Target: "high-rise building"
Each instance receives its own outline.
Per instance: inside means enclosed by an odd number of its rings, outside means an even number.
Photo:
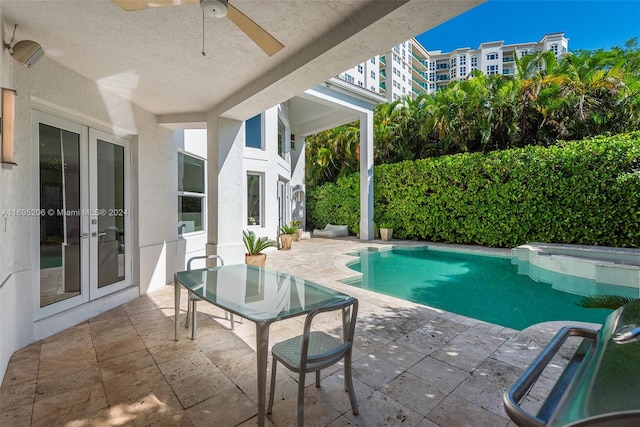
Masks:
[[[568,41],[563,32],[546,34],[539,42],[528,42],[504,45],[504,41],[483,42],[477,49],[459,48],[450,52],[428,51],[415,39],[408,40],[377,56],[342,73],[338,77],[348,82],[378,93],[383,93],[390,102],[410,95],[414,97],[424,93],[433,93],[445,87],[452,81],[467,79],[471,72],[478,70],[486,75],[501,74],[507,76],[516,75],[515,54],[518,59],[526,55],[542,51],[553,51],[558,58],[568,53]]]

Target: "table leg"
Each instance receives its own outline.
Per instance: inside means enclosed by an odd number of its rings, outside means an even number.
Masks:
[[[179,325],[180,303],[180,286],[181,286],[176,278],[174,278],[174,296],[175,318],[175,341],[178,341],[179,337],[179,329],[178,331]]]
[[[265,427],[265,416],[266,410],[265,406],[266,398],[266,383],[269,340],[269,330],[270,322],[260,321],[256,323],[257,372],[258,394],[258,427]]]

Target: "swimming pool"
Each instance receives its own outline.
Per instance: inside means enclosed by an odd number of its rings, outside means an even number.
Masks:
[[[345,280],[344,283],[389,295],[492,323],[520,330],[537,323],[554,320],[566,320],[602,323],[611,310],[603,309],[586,309],[575,305],[583,296],[557,290],[553,284],[533,281],[528,275],[518,274],[518,266],[512,265],[510,256],[481,255],[473,253],[436,250],[425,248],[409,248],[395,247],[389,250],[371,250],[358,253],[359,259],[347,265],[363,275]],[[556,275],[556,281],[566,286],[567,281],[571,282],[571,289],[598,289],[598,294],[613,294],[628,295],[628,288],[612,285],[594,284],[593,280],[549,272],[544,276]]]

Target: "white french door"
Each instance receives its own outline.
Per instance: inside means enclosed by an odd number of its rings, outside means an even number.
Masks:
[[[41,318],[96,299],[125,288],[131,284],[131,255],[130,234],[131,230],[130,199],[130,154],[128,141],[110,134],[34,110],[34,133],[38,148],[38,165],[37,172],[39,217],[37,251],[40,290],[37,294],[37,317]]]
[[[89,129],[90,210],[89,214],[90,252],[90,299],[94,299],[127,287],[130,282],[130,267],[129,232],[131,228],[130,220],[129,185],[129,146],[127,140],[93,129]]]

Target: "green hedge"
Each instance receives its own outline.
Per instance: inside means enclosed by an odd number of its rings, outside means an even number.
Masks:
[[[394,229],[394,237],[502,247],[511,247],[534,241],[625,247],[640,247],[640,132],[609,137],[597,137],[580,141],[562,142],[550,147],[535,146],[487,153],[465,154],[376,166],[374,172],[374,218],[377,223],[390,222]],[[323,227],[326,223],[348,224],[352,232],[357,232],[359,220],[359,174],[354,174],[331,184],[326,184],[311,191],[308,199],[307,216],[310,227]]]

